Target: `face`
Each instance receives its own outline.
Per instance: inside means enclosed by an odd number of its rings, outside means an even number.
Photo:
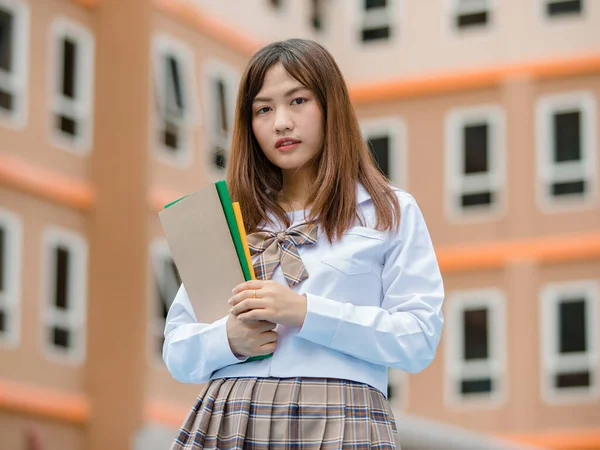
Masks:
[[[267,71],[262,87],[253,102],[252,113],[252,128],[255,136],[262,150],[266,156],[273,164],[282,169],[284,176],[300,171],[310,173],[311,168],[307,164],[322,148],[324,136],[323,125],[323,116],[317,99],[313,92],[305,87],[288,73],[281,64],[276,64]]]

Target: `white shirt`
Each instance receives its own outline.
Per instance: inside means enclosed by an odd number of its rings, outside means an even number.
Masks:
[[[230,349],[226,329],[227,316],[211,324],[196,319],[184,286],[180,288],[168,313],[166,322],[163,358],[173,378],[186,383],[201,383],[217,378],[244,377],[310,377],[344,379],[365,383],[387,393],[387,368],[391,367],[414,373],[421,371],[433,360],[439,343],[443,324],[442,306],[444,295],[443,282],[428,230],[421,212],[414,198],[406,192],[393,187],[401,206],[401,225],[396,232],[384,232],[373,229],[376,219],[374,206],[365,188],[359,184],[357,190],[357,201],[366,226],[354,226],[331,245],[320,231],[316,245],[298,246],[299,253],[309,274],[308,279],[293,287],[294,291],[307,296],[307,314],[302,328],[278,326],[277,347],[272,357],[258,361],[246,362],[237,358]],[[290,213],[294,226],[304,222],[304,211]],[[274,281],[285,283],[280,265],[272,276]],[[271,226],[265,228],[274,231],[281,231]]]

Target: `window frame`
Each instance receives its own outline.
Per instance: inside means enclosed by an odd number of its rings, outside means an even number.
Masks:
[[[20,130],[26,127],[28,119],[29,79],[29,60],[31,27],[30,8],[29,4],[21,0],[0,0],[0,7],[13,13],[14,25],[14,39],[12,44],[13,66],[12,73],[6,73],[0,69],[0,86],[13,94],[14,107],[11,113],[0,108],[0,126],[11,129]]]
[[[396,41],[399,35],[399,29],[402,22],[401,17],[402,11],[402,7],[400,3],[405,0],[388,0],[387,6],[378,10],[369,12],[365,7],[365,0],[360,0],[356,2],[356,9],[357,19],[354,28],[354,40],[359,49],[370,49],[374,46],[378,47],[391,44]],[[362,36],[364,29],[386,25],[390,27],[390,33],[389,37],[385,39],[363,40]]]
[[[450,34],[458,37],[469,36],[476,34],[487,34],[495,28],[494,14],[498,8],[495,0],[479,0],[486,3],[486,9],[482,10],[481,11],[486,11],[488,15],[486,23],[462,28],[458,26],[457,22],[458,16],[468,12],[480,11],[479,9],[472,9],[464,7],[461,0],[446,0],[448,13],[447,25],[450,30]]]
[[[362,136],[365,143],[370,136],[378,137],[385,135],[388,137],[390,150],[389,155],[389,172],[390,183],[404,190],[408,189],[408,174],[407,127],[403,119],[398,116],[388,116],[366,119],[360,121],[360,127]],[[398,152],[393,151],[394,147]]]
[[[150,361],[153,366],[157,368],[165,368],[162,356],[162,350],[158,355],[156,341],[164,339],[164,334],[166,323],[166,318],[158,317],[157,311],[160,306],[160,297],[157,291],[160,282],[159,277],[164,275],[161,265],[167,259],[172,259],[172,255],[167,242],[165,238],[156,238],[150,245],[150,253],[151,259],[149,291],[151,293],[149,297],[149,321],[150,335],[148,352]]]
[[[4,311],[6,320],[9,325],[7,326],[8,332],[0,333],[0,348],[7,349],[14,349],[19,346],[21,337],[21,286],[22,268],[21,264],[22,256],[22,245],[23,227],[22,220],[14,213],[4,208],[0,207],[0,226],[4,231],[4,254],[0,254],[0,258],[5,258],[4,262],[1,266],[7,271],[2,275],[4,282],[4,291],[0,292],[0,310]],[[12,264],[6,264],[9,260]]]
[[[507,205],[506,152],[505,144],[506,138],[505,111],[500,105],[482,105],[471,107],[463,107],[452,109],[445,115],[445,206],[447,219],[457,223],[494,221],[499,219],[506,213]],[[468,124],[476,124],[484,121],[488,127],[488,171],[483,174],[465,175],[462,167],[465,149],[463,140],[464,130]],[[458,203],[464,194],[481,192],[488,190],[495,194],[496,200],[489,205],[464,208]]]
[[[445,402],[448,407],[460,409],[497,409],[503,406],[507,399],[508,393],[508,376],[506,364],[507,358],[506,298],[503,292],[498,288],[483,288],[457,291],[450,295],[447,310],[447,324],[445,335]],[[462,355],[464,344],[464,312],[468,310],[486,308],[488,312],[488,358],[483,361],[465,361]],[[465,396],[456,388],[461,381],[476,376],[489,376],[496,387],[489,393],[479,393]]]
[[[205,165],[206,163],[208,177],[214,181],[223,178],[226,170],[227,165],[223,170],[216,169],[212,162],[213,148],[218,145],[222,145],[226,151],[226,158],[229,159],[229,154],[235,117],[235,112],[238,88],[240,80],[240,75],[234,66],[220,60],[212,59],[206,62],[204,66],[204,103],[207,119],[205,122],[205,130],[206,138],[205,142],[206,148],[203,154]],[[216,111],[215,102],[219,101],[216,90],[212,88],[213,82],[218,79],[222,80],[226,89],[225,96],[229,106],[227,113],[227,117],[230,127],[228,137],[222,136],[217,133],[219,114],[213,113],[209,113]]]
[[[539,296],[540,300],[541,331],[540,338],[541,378],[540,383],[542,399],[546,404],[588,403],[596,401],[600,396],[600,377],[598,337],[598,332],[594,325],[599,317],[600,290],[598,280],[585,280],[565,281],[548,283],[541,288]],[[561,355],[550,344],[555,342],[559,332],[558,318],[558,306],[569,297],[583,297],[586,304],[586,342],[588,349],[584,354],[568,355]],[[590,376],[590,387],[558,388],[553,387],[553,379],[565,366],[574,369],[589,368]]]
[[[83,235],[77,232],[49,224],[44,230],[42,236],[41,269],[42,277],[40,298],[42,302],[40,315],[42,328],[40,335],[43,354],[52,361],[76,366],[80,366],[85,362],[86,356],[87,328],[87,294],[88,258],[88,245]],[[56,268],[54,262],[54,251],[59,245],[67,248],[71,257],[69,268],[71,274],[68,288],[69,297],[71,301],[70,310],[64,313],[54,306],[53,301],[55,286]],[[67,349],[60,349],[51,342],[49,331],[54,326],[60,326],[68,329],[72,336],[73,346]]]
[[[153,97],[150,105],[156,105],[151,108],[152,115],[151,138],[157,159],[163,163],[173,167],[183,169],[189,167],[193,160],[195,145],[195,134],[198,121],[197,99],[195,83],[197,79],[194,53],[190,45],[166,33],[158,33],[152,37],[152,56],[153,76],[151,86]],[[166,84],[164,64],[168,57],[172,57],[177,61],[180,72],[184,110],[181,118],[167,117],[163,112],[166,108],[168,94],[165,90]],[[179,138],[182,143],[175,151],[164,144],[161,133],[165,129],[164,124],[167,120],[174,123],[180,131]]]
[[[95,39],[92,31],[88,28],[67,17],[62,16],[53,20],[50,28],[49,53],[51,60],[49,99],[51,117],[50,124],[51,143],[58,148],[78,155],[87,154],[91,151],[93,139],[93,112],[95,65]],[[62,93],[62,51],[61,44],[66,37],[76,42],[78,50],[78,61],[75,69],[76,73],[75,100],[67,99]],[[82,130],[72,138],[59,130],[56,125],[56,117],[59,113],[74,117]]]
[[[588,91],[576,91],[564,93],[544,95],[537,99],[536,107],[536,197],[538,208],[545,213],[558,213],[589,209],[597,205],[598,201],[598,161],[596,151],[598,129],[595,125],[597,118],[595,95]],[[581,148],[581,163],[557,163],[553,162],[554,140],[552,121],[555,114],[561,111],[569,111],[574,109],[579,110],[581,115],[580,124],[583,129],[580,136]],[[571,179],[568,174],[576,171],[581,173],[581,179],[585,181],[588,187],[586,193],[580,197],[568,196],[561,198],[552,196],[548,188],[554,182]],[[554,174],[559,164],[563,164],[564,169],[559,169],[566,175]]]

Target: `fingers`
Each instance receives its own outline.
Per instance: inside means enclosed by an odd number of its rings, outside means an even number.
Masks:
[[[233,306],[237,304],[246,299],[255,298],[259,298],[260,296],[260,290],[258,289],[253,289],[249,290],[244,290],[239,292],[233,296],[228,300],[228,303]]]
[[[274,330],[277,325],[277,324],[267,321],[261,321],[257,322],[262,326],[259,329],[260,331],[265,332],[269,331]]]
[[[236,305],[231,308],[230,313],[234,315],[238,316],[243,313],[251,310],[260,309],[264,308],[264,302],[260,299],[249,298],[242,301]]]
[[[266,331],[268,332],[261,333],[260,337],[261,345],[263,345],[277,341],[278,336],[277,332],[273,331]]]
[[[250,290],[257,290],[261,289],[264,285],[266,281],[260,280],[251,280],[237,286],[232,290],[233,294],[236,294],[243,291]]]

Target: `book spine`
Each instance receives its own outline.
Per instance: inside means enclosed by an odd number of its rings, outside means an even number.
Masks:
[[[232,238],[243,274],[245,280],[248,281],[252,279],[244,251],[240,235],[238,229],[232,204],[225,180],[221,180],[215,184],[218,194]]]

